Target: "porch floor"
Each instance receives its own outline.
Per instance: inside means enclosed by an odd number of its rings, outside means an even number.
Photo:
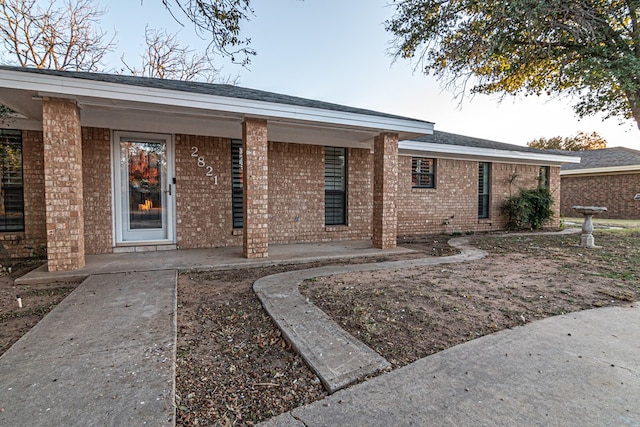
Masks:
[[[269,257],[260,259],[245,259],[242,254],[242,247],[232,247],[205,249],[187,249],[93,255],[86,255],[86,267],[71,271],[48,272],[46,264],[17,279],[16,284],[31,284],[86,279],[89,275],[167,270],[176,270],[181,272],[196,271],[224,270],[276,265],[297,264],[326,260],[362,257],[371,257],[410,252],[414,250],[401,247],[383,250],[372,247],[371,239],[370,240],[345,241],[280,245],[269,245]]]

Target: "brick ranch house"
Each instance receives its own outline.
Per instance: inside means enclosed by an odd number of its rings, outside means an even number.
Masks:
[[[371,239],[375,248],[394,248],[398,234],[499,230],[505,226],[498,209],[504,199],[522,187],[535,187],[542,181],[559,199],[561,163],[578,161],[573,157],[434,131],[433,123],[382,113],[233,86],[89,73],[60,72],[0,66],[0,102],[16,112],[4,122],[0,135],[3,155],[0,224],[0,239],[13,257],[24,256],[45,247],[50,271],[79,269],[84,265],[85,255],[133,251],[242,246],[245,258],[267,257],[269,244],[359,239]]]
[[[601,218],[640,220],[640,151],[622,147],[613,147],[604,149],[584,151],[572,154],[581,158],[581,163],[564,164],[561,169],[561,185],[562,189],[561,208],[562,215],[571,217],[580,216],[571,208],[577,205],[586,206],[603,206],[608,208],[607,212],[597,215]]]

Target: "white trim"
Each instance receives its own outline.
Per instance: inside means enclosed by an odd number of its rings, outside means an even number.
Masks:
[[[554,164],[559,165],[565,163],[580,163],[580,157],[552,154],[502,150],[445,144],[440,144],[409,140],[399,142],[399,150],[405,151],[399,155],[411,156],[412,155],[422,156],[448,157],[462,159],[471,159],[476,160],[500,162],[514,161],[519,163]]]
[[[635,165],[615,166],[595,168],[574,169],[562,171],[561,169],[560,176],[569,175],[576,175],[599,174],[608,173],[631,172],[636,172],[640,173],[640,164]]]
[[[69,76],[58,76],[8,70],[0,70],[0,87],[38,92],[38,96],[67,97],[76,98],[81,104],[83,97],[91,98],[87,103],[92,103],[96,99],[106,99],[112,105],[118,101],[137,102],[199,109],[209,111],[220,111],[265,118],[315,122],[396,132],[407,132],[421,134],[433,134],[433,123],[410,119],[386,117],[356,113],[344,112],[261,101],[188,92],[82,79]]]

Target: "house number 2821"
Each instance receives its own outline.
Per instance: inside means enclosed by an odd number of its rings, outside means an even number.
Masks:
[[[205,168],[205,176],[212,177],[214,181],[214,185],[218,185],[218,176],[213,174],[213,167],[206,164],[205,157],[199,155],[199,149],[195,146],[191,146],[191,157],[195,157],[198,168]]]

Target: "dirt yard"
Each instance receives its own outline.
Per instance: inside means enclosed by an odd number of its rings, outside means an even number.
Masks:
[[[373,348],[398,367],[457,344],[491,333],[546,317],[589,308],[630,303],[640,297],[640,231],[598,232],[595,240],[603,249],[587,250],[577,247],[578,236],[471,236],[477,245],[489,252],[489,256],[481,261],[407,270],[395,270],[341,275],[307,281],[302,287],[305,294],[347,330]],[[318,381],[297,355],[292,353],[252,292],[251,285],[258,277],[283,271],[286,267],[182,276],[179,284],[178,381],[178,425],[250,425],[301,405],[324,397],[325,393]],[[450,255],[455,252],[446,245],[447,235],[404,239],[400,244],[421,250],[420,256]]]
[[[640,297],[640,230],[596,231],[596,243],[603,248],[589,251],[575,246],[580,236],[470,236],[478,246],[490,252],[485,260],[432,267],[341,275],[310,280],[303,284],[302,291],[344,328],[388,359],[395,368],[449,347],[499,330],[524,324],[541,318],[583,309],[632,303]],[[251,425],[293,408],[322,398],[327,394],[315,376],[289,347],[260,305],[251,288],[253,282],[263,276],[289,270],[314,267],[321,264],[302,265],[180,275],[178,291],[177,421],[180,426],[223,425]],[[2,351],[75,287],[73,283],[50,285],[46,287],[17,287],[12,284],[15,274],[0,278],[0,319]],[[405,239],[398,243],[421,251],[411,257],[440,256],[455,253],[446,243],[448,236],[425,236]],[[25,308],[17,310],[16,295],[21,295]],[[402,259],[406,256],[366,260],[372,262]]]
[[[0,356],[43,317],[78,286],[80,282],[65,282],[40,285],[24,285],[18,286],[13,283],[15,279],[27,273],[38,265],[25,263],[18,263],[12,267],[10,272],[4,267],[0,273]],[[19,308],[18,297],[21,301],[23,307]]]

